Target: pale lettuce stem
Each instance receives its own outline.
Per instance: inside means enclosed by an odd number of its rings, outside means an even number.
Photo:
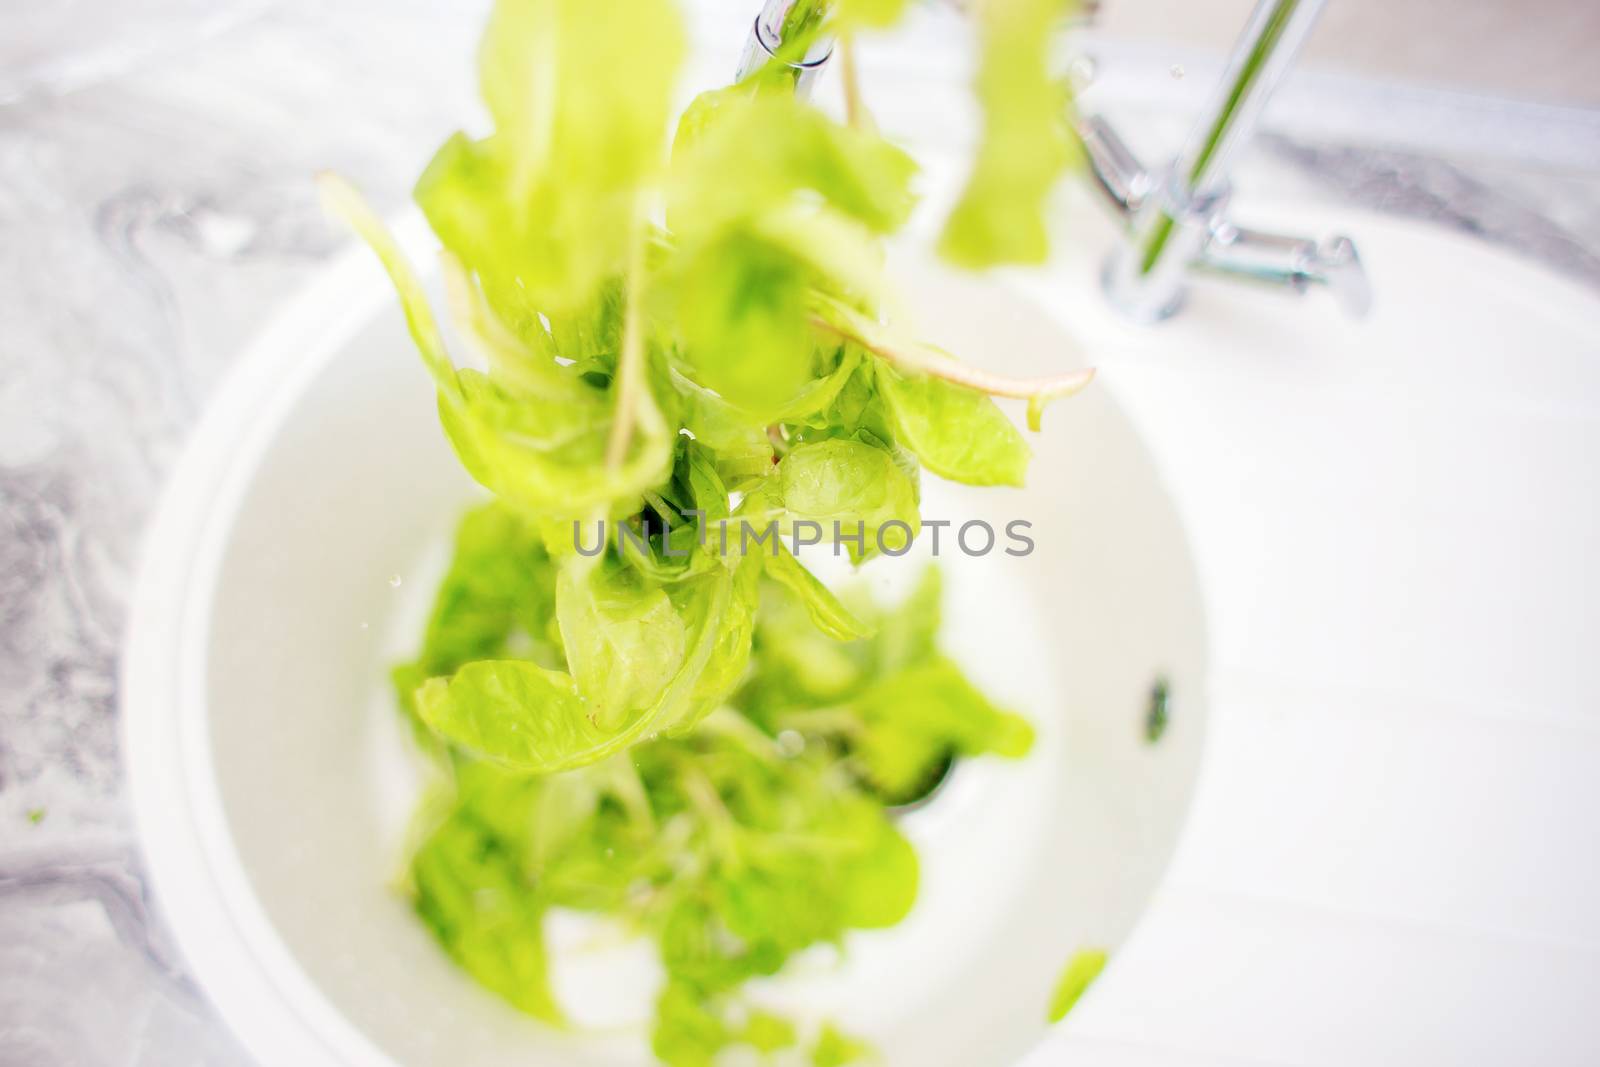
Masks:
[[[686,759],[679,764],[680,782],[692,808],[703,820],[712,849],[721,860],[735,866],[739,864],[738,834],[739,824],[726,806],[712,781],[697,765]]]
[[[742,714],[731,707],[725,705],[717,708],[701,722],[700,727],[703,731],[721,736],[737,743],[748,753],[765,762],[774,763],[780,760],[775,740]]]
[[[839,37],[837,45],[839,50],[846,119],[848,125],[853,129],[862,130],[870,127],[870,120],[863,101],[853,35],[847,32]]]
[[[842,325],[820,315],[812,317],[815,326],[842,339],[854,342],[869,352],[902,369],[935,377],[992,396],[1032,400],[1057,398],[1072,395],[1087,386],[1095,375],[1094,367],[1061,375],[1027,378],[1012,378],[965,364],[930,346],[893,340],[859,314],[852,313]]]
[[[631,820],[646,833],[653,834],[656,829],[656,822],[649,796],[637,767],[627,752],[621,752],[610,758],[608,771],[613,792]]]

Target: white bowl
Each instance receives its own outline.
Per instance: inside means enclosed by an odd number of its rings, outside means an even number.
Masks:
[[[643,1027],[613,1026],[606,1037],[558,1036],[507,1007],[452,966],[392,887],[416,782],[385,674],[388,664],[411,651],[457,514],[476,495],[437,429],[430,387],[377,266],[358,250],[331,267],[248,352],[193,439],[156,517],[134,599],[123,689],[128,769],[137,818],[158,900],[196,974],[245,1045],[265,1064],[515,1065],[646,1062]],[[1042,1039],[1052,983],[1077,948],[1116,948],[1136,922],[1175,846],[1198,766],[1204,721],[1205,623],[1184,534],[1143,446],[1103,385],[1048,412],[1028,491],[969,490],[926,481],[925,516],[1032,521],[1037,550],[1029,557],[945,555],[947,646],[987,690],[1034,718],[1040,743],[1021,764],[969,760],[935,802],[905,819],[924,861],[923,886],[914,914],[897,929],[852,937],[842,965],[812,959],[759,994],[869,1034],[893,1064],[1010,1063]],[[955,278],[911,253],[898,268],[911,311],[925,334],[994,369],[1037,373],[1076,364],[1072,343],[1046,312],[1001,283]],[[577,954],[556,972],[577,1014],[643,1016],[647,1001],[618,993],[613,975],[641,973],[637,959],[602,960]],[[1171,678],[1173,722],[1159,745],[1145,743],[1143,713],[1156,675]],[[414,218],[399,229],[416,263],[432,263],[431,241]],[[910,559],[874,564],[875,579],[893,585],[915,565]],[[1101,985],[1117,982],[1115,954]]]

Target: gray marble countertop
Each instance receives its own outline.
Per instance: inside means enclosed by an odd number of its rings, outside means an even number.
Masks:
[[[7,0],[0,52],[0,604],[0,1066],[245,1063],[170,949],[145,889],[119,768],[116,662],[142,527],[187,432],[236,351],[343,238],[322,220],[308,177],[327,166],[358,176],[381,208],[398,209],[427,154],[471,107],[471,57],[482,7],[427,0],[352,0],[334,6],[302,0],[97,0],[27,5]],[[1321,138],[1285,127],[1263,138],[1248,167],[1249,187],[1395,212],[1469,232],[1600,288],[1600,176],[1486,159],[1465,161]]]

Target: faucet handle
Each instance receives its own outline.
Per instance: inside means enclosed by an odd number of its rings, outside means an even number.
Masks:
[[[1150,172],[1111,124],[1098,114],[1079,115],[1075,122],[1075,132],[1097,189],[1102,193],[1113,209],[1126,219],[1137,212],[1154,185]]]
[[[1372,303],[1372,286],[1354,242],[1345,235],[1334,235],[1318,243],[1316,264],[1321,281],[1330,291],[1345,312],[1354,317],[1363,317],[1370,311]]]
[[[1348,236],[1336,235],[1321,240],[1283,235],[1236,226],[1222,217],[1211,222],[1210,233],[1194,265],[1209,272],[1285,287],[1301,294],[1316,285],[1327,288],[1345,313],[1356,318],[1369,312],[1372,299],[1371,285],[1354,242]]]

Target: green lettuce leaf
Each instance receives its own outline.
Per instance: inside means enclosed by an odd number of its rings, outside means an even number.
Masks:
[[[981,143],[966,187],[946,222],[938,247],[943,256],[960,267],[980,268],[1009,263],[1041,263],[1048,257],[1049,239],[1044,217],[1048,195],[1075,155],[1069,125],[1070,95],[1065,83],[1052,76],[1050,60],[1053,31],[1071,6],[1066,0],[985,0],[976,6],[982,50],[975,89],[985,117]]]
[[[674,440],[663,428],[641,428],[622,462],[614,467],[606,462],[608,427],[594,425],[581,407],[561,408],[549,420],[541,420],[535,407],[509,394],[491,378],[472,371],[461,371],[461,397],[439,394],[440,421],[466,471],[500,498],[530,512],[553,518],[589,519],[597,512],[612,518],[637,512],[645,491],[663,484],[671,475]]]
[[[885,29],[898,23],[909,6],[909,0],[834,0],[830,14],[831,24],[845,32],[857,29]]]
[[[414,660],[396,666],[391,674],[403,710],[419,729],[426,730],[418,718],[413,694],[427,679],[452,673],[468,662],[504,656],[515,638],[523,640],[525,657],[550,667],[561,659],[558,636],[553,633],[555,568],[535,527],[496,501],[467,511],[458,526],[451,564],[436,593],[419,654]]]
[[[543,934],[543,906],[521,875],[515,854],[469,809],[458,808],[430,833],[413,858],[411,869],[416,911],[452,958],[479,982],[530,1015],[558,1025],[565,1019],[549,985],[547,954]]]
[[[868,624],[859,619],[788,550],[780,544],[775,555],[762,558],[767,574],[785,587],[801,601],[817,629],[834,640],[847,641],[870,636],[872,630]]]
[[[688,256],[677,282],[676,315],[685,355],[701,381],[735,404],[757,409],[781,405],[812,378],[816,342],[807,324],[812,272],[781,249],[747,231],[734,230],[708,242]]]
[[[640,426],[622,463],[606,463],[611,401],[604,389],[582,381],[575,369],[562,367],[513,334],[476,304],[459,264],[448,265],[445,273],[469,336],[492,352],[498,364],[517,368],[502,380],[471,369],[455,369],[419,281],[388,232],[355,190],[339,179],[325,175],[321,186],[328,209],[343,218],[375,251],[399,293],[412,334],[437,385],[440,421],[462,464],[475,479],[509,504],[554,519],[589,519],[598,511],[610,518],[637,510],[641,494],[669,478],[675,440],[661,418]],[[646,397],[647,402],[659,408],[660,397]]]
[[[835,521],[847,535],[864,531],[865,546],[846,545],[854,559],[874,555],[881,540],[884,550],[898,554],[906,549],[920,528],[917,485],[888,450],[859,441],[836,438],[797,446],[778,464],[777,498],[790,517],[818,522],[823,528],[824,538],[832,538]]]
[[[653,0],[622,0],[602,5],[583,0],[497,0],[483,39],[479,64],[481,94],[495,124],[495,133],[478,141],[457,134],[440,150],[416,186],[415,196],[438,236],[482,281],[492,303],[513,323],[530,331],[537,311],[552,315],[581,307],[624,265],[639,192],[661,168],[674,84],[687,43],[676,6]]]
[[[915,851],[909,842],[884,816],[875,802],[860,801],[848,806],[848,817],[856,824],[853,829],[833,829],[835,841],[855,837],[858,850],[854,858],[841,872],[837,890],[843,902],[843,924],[851,928],[864,929],[887,928],[904,920],[914,904],[919,881],[919,865]]]
[[[473,755],[515,770],[545,774],[603,757],[608,742],[617,736],[595,727],[571,676],[523,661],[507,660],[478,660],[463,666],[450,677],[429,679],[415,694],[421,719],[451,743]]]
[[[915,168],[908,156],[878,136],[843,126],[787,94],[754,91],[743,86],[702,95],[684,116],[675,145],[667,208],[677,253],[658,293],[676,325],[680,358],[698,381],[764,423],[784,421],[784,411],[814,378],[825,376],[837,345],[823,345],[811,325],[812,291],[818,286],[838,286],[867,298],[881,290],[883,256],[875,237],[902,225],[913,203],[909,184]]]
[[[996,707],[968,681],[957,665],[939,655],[878,681],[851,702],[864,724],[854,741],[853,755],[868,780],[881,792],[892,797],[905,797],[926,780],[929,766],[952,754],[973,756],[989,752],[1016,759],[1030,751],[1035,733],[1025,719]]]
[[[1020,433],[989,396],[927,375],[905,375],[882,363],[876,367],[877,381],[888,408],[897,442],[917,455],[924,466],[941,476],[965,484],[1023,486],[1031,451]]]
[[[375,253],[397,292],[407,322],[408,330],[438,388],[443,392],[454,393],[458,388],[455,369],[420,280],[386,226],[356,189],[341,177],[330,173],[318,175],[318,189],[325,210],[351,228]]]
[[[732,1043],[733,1035],[730,1028],[717,1013],[712,1010],[699,990],[684,981],[669,982],[657,1000],[656,1015],[651,1038],[651,1048],[657,1058],[669,1067],[710,1067],[723,1048]]]
[[[719,567],[703,576],[674,586],[668,598],[683,627],[684,654],[664,664],[675,670],[652,704],[618,719],[615,708],[603,723],[570,675],[518,661],[484,660],[466,664],[449,679],[431,679],[417,691],[418,712],[425,723],[450,742],[475,756],[527,774],[548,774],[594,763],[666,728],[684,729],[710,710],[707,705],[720,696],[730,658],[742,667],[741,652],[723,641],[726,631],[739,632],[747,625],[731,617],[736,593],[736,576]],[[617,618],[601,623],[597,614],[583,616],[564,637],[570,649],[576,642],[589,646],[578,658],[588,676],[590,661],[627,662],[635,673],[616,699],[627,703],[656,681],[654,672],[661,664],[627,658],[659,641],[677,642],[681,635],[661,636],[669,627],[653,598],[641,597],[630,605],[639,618],[627,620],[628,607],[618,608]],[[623,650],[580,629],[618,623],[624,627],[609,634]],[[647,634],[625,630],[636,621]],[[708,664],[716,672],[707,678]]]
[[[1108,953],[1101,949],[1085,949],[1074,954],[1063,971],[1053,992],[1047,1015],[1051,1023],[1063,1020],[1103,970],[1108,961]]]
[[[813,1067],[846,1067],[874,1057],[873,1049],[865,1042],[846,1034],[831,1024],[824,1024],[812,1047],[810,1056]]]
[[[701,94],[684,114],[674,146],[668,205],[670,229],[685,241],[758,218],[803,193],[822,198],[830,210],[859,223],[875,234],[891,233],[905,223],[915,202],[910,183],[918,170],[911,156],[873,132],[849,128],[788,93],[752,92],[741,86]]]
[[[706,624],[715,627],[715,639],[697,677],[686,705],[674,715],[661,717],[660,728],[667,736],[680,735],[690,730],[726,700],[742,680],[750,657],[755,612],[758,604],[758,580],[760,568],[754,559],[740,561],[732,572],[725,576],[727,595],[725,606],[715,621]]]
[[[687,629],[663,589],[646,585],[637,573],[614,564],[591,568],[563,567],[557,586],[556,607],[569,670],[586,701],[590,718],[602,729],[616,730],[659,700],[684,656]]]
[[[739,1043],[751,1046],[758,1052],[767,1055],[795,1046],[798,1042],[796,1028],[790,1020],[760,1009],[753,1009],[747,1013],[744,1025],[738,1036]]]

